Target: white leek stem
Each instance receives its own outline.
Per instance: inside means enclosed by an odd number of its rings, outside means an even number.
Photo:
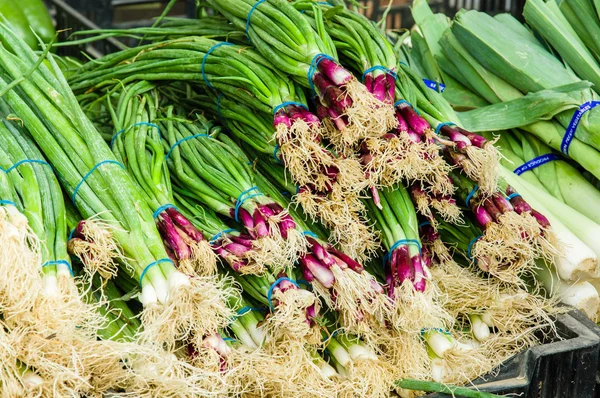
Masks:
[[[482,321],[481,317],[477,315],[469,315],[469,320],[470,318],[472,328],[472,332],[474,336],[478,341],[482,342],[486,340],[490,337],[490,331],[488,325]]]

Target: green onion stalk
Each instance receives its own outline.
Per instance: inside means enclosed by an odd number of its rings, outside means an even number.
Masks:
[[[210,0],[208,4],[223,15],[239,29],[244,29],[250,41],[268,62],[283,73],[290,76],[305,87],[310,88],[316,99],[319,119],[325,121],[325,132],[328,139],[335,143],[354,145],[359,140],[368,136],[379,137],[395,126],[392,107],[378,99],[346,69],[336,61],[336,51],[334,45],[325,28],[326,15],[317,4],[313,4],[315,27],[291,4],[283,0],[240,0],[232,1]]]
[[[180,118],[173,120],[173,111],[169,108],[165,115],[166,120],[159,123],[164,134],[164,144],[175,191],[183,196],[195,199],[219,214],[242,225],[251,239],[244,242],[247,250],[259,255],[263,259],[255,258],[254,264],[260,268],[247,271],[258,273],[262,272],[267,263],[275,273],[287,266],[291,266],[299,254],[305,250],[306,242],[303,235],[297,231],[295,222],[281,205],[265,194],[256,186],[254,173],[248,165],[249,161],[237,146],[224,135],[216,139],[222,131],[220,127],[199,116],[196,123]]]
[[[141,81],[125,88],[119,96],[119,101],[114,111],[109,101],[109,106],[114,119],[114,133],[110,145],[118,161],[123,164],[153,213],[157,226],[168,252],[178,268],[189,274],[197,273],[201,275],[213,273],[216,268],[216,259],[208,242],[200,231],[184,216],[177,209],[174,204],[168,167],[166,163],[162,134],[156,120],[159,97],[154,83]]]
[[[226,321],[228,312],[221,298],[230,293],[217,287],[212,279],[188,277],[177,270],[169,259],[153,220],[152,213],[126,172],[81,109],[52,56],[47,55],[52,71],[41,63],[37,55],[15,36],[6,25],[0,25],[1,36],[15,50],[14,54],[1,47],[2,60],[0,64],[5,73],[0,81],[0,90],[6,91],[5,100],[12,113],[19,118],[57,174],[61,184],[84,217],[95,217],[96,221],[86,222],[90,240],[98,245],[105,237],[93,231],[105,230],[97,225],[110,226],[109,230],[121,251],[107,254],[121,258],[126,265],[120,269],[138,280],[142,288],[139,298],[146,307],[145,317],[147,321],[145,332],[172,341],[193,332],[202,333]],[[93,270],[95,265],[92,258],[86,266]],[[23,71],[33,70],[26,78]],[[156,323],[151,321],[160,317],[164,319]],[[94,242],[94,235],[103,238]]]

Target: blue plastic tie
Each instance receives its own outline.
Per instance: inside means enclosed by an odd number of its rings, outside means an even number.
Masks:
[[[333,338],[339,334],[340,330],[341,329],[336,329],[328,336],[323,338],[322,341],[323,343],[331,338]]]
[[[76,228],[73,228],[70,232],[68,236],[68,240],[69,240],[73,239],[74,233],[75,235]]]
[[[255,197],[263,195],[260,191],[259,187],[255,186],[252,187],[242,192],[238,197],[235,204],[234,217],[234,219],[238,222],[239,222],[239,218],[238,216],[239,210],[245,201]],[[250,193],[254,191],[259,191],[256,193],[252,194]]]
[[[379,65],[371,67],[366,70],[365,70],[361,78],[361,81],[365,82],[364,81],[367,75],[368,74],[377,70],[380,70],[386,72],[386,73],[392,75],[396,80],[397,78],[397,73],[391,69],[380,65]]]
[[[394,108],[395,108],[400,105],[404,103],[408,104],[408,105],[414,109],[414,108],[407,100],[403,99],[399,100],[394,103]]]
[[[426,221],[421,223],[417,226],[420,228],[428,225],[430,225],[432,224],[428,221]]]
[[[174,205],[172,204],[166,204],[161,206],[153,213],[153,218],[156,219],[160,213],[170,208],[173,208],[177,210],[179,209]]]
[[[25,159],[20,161],[19,161],[7,169],[0,168],[1,169],[6,173],[8,173],[19,166],[26,163],[35,163],[44,165],[49,166],[52,170],[52,166],[47,162],[43,160],[31,159]]]
[[[51,261],[48,261],[43,264],[42,265],[41,267],[43,268],[47,266],[63,264],[64,265],[66,265],[72,277],[74,276],[74,273],[70,263],[68,261],[64,260],[55,260]]]
[[[450,336],[451,334],[448,330],[440,328],[439,328],[425,327],[427,328],[422,328],[420,332],[421,336],[422,336],[428,331],[434,331]]]
[[[0,205],[12,205],[16,207],[17,207],[17,204],[15,202],[8,200],[0,200]]]
[[[222,340],[226,342],[231,341],[231,342],[235,342],[239,340],[229,337],[222,337]]]
[[[288,281],[298,288],[300,288],[298,284],[294,281],[287,277],[282,277],[278,279],[270,286],[270,287],[268,291],[267,298],[269,302],[269,306],[273,311],[274,307],[272,303],[272,296],[274,288],[280,283],[284,281]]]
[[[470,192],[465,200],[466,206],[469,207],[469,205],[470,201],[478,190],[479,189],[478,185],[475,185],[475,186]]]
[[[168,258],[164,258],[153,262],[146,266],[142,272],[139,281],[141,287],[142,285],[142,283],[145,276],[149,269],[161,263],[165,263],[168,262],[173,264],[172,260]]]
[[[599,105],[600,105],[600,101],[588,101],[580,106],[573,116],[567,128],[561,144],[561,151],[566,155],[568,155],[568,150],[571,143],[575,135],[576,130],[581,119],[585,113]]]
[[[519,176],[528,171],[532,170],[545,164],[551,161],[560,160],[560,156],[553,154],[546,154],[534,158],[526,162],[522,165],[516,168],[513,172]]]
[[[313,93],[316,92],[314,85],[313,78],[313,77],[317,70],[318,66],[318,65],[323,59],[327,59],[333,61],[335,61],[331,56],[324,54],[321,53],[314,56],[309,67],[308,73],[307,74],[307,78],[311,89]]]
[[[423,78],[423,81],[427,87],[437,92],[439,92],[443,93],[446,87],[446,85],[442,83],[435,81]]]
[[[273,115],[274,115],[282,108],[292,105],[304,108],[304,109],[308,110],[308,108],[305,104],[298,102],[290,101],[286,101],[274,107],[273,111]]]
[[[147,126],[152,127],[157,129],[160,138],[162,141],[162,135],[159,126],[153,123],[147,122],[139,122],[119,131],[112,137],[109,145],[111,149],[112,149],[114,142],[118,136],[119,136],[125,132],[137,126]]]
[[[318,235],[310,231],[304,231],[303,233],[304,235],[309,236],[315,239],[319,239]]]
[[[438,135],[442,127],[447,126],[456,126],[456,124],[451,122],[443,122],[438,124],[435,130],[435,134]]]
[[[264,308],[248,306],[244,306],[237,311],[237,316],[235,317],[240,317],[252,311],[259,312],[264,312],[268,311]]]
[[[234,232],[238,231],[232,228],[230,228],[219,232],[212,237],[209,241],[209,244],[212,245],[218,241],[223,235],[228,233],[230,232]]]
[[[304,286],[310,290],[312,287],[312,286],[308,281],[300,279],[300,280],[295,281],[300,285],[302,285]]]
[[[481,238],[483,237],[481,236],[479,236],[474,238],[469,242],[468,246],[467,255],[469,259],[472,259],[472,257],[471,253],[473,245]]]
[[[279,157],[277,155],[278,152],[280,148],[281,147],[277,144],[276,144],[273,152],[273,156],[277,163],[282,164],[284,163],[279,159]]]
[[[520,197],[521,196],[520,194],[515,192],[516,193],[513,193],[506,197],[506,201],[507,200],[511,201],[510,200],[516,197]]]
[[[267,0],[258,0],[253,6],[249,12],[247,16],[246,21],[245,31],[247,38],[251,41],[249,34],[250,23],[251,17],[253,13],[260,4],[266,1]]]
[[[87,178],[98,168],[102,165],[105,164],[114,164],[118,165],[123,169],[125,168],[122,164],[115,160],[104,160],[95,165],[82,179],[78,184],[75,189],[73,193],[71,198],[72,202],[76,207],[76,198],[78,191]]]
[[[205,71],[206,60],[211,53],[213,51],[217,48],[221,46],[228,45],[233,45],[233,43],[225,42],[219,42],[210,48],[204,56],[202,60],[201,67],[201,74],[203,79],[205,83],[209,88],[214,89],[212,85],[208,80]]]
[[[170,148],[166,155],[165,159],[167,162],[170,156],[170,155],[175,148],[184,142],[188,141],[189,140],[201,137],[205,137],[212,138],[210,135],[203,133],[199,134],[197,134],[187,137],[186,137],[178,141],[172,146]]]
[[[422,250],[421,245],[419,241],[415,239],[401,239],[394,243],[390,249],[388,251],[383,258],[383,263],[386,264],[390,257],[393,251],[397,248],[402,245],[413,245],[418,247],[419,253],[422,253]]]

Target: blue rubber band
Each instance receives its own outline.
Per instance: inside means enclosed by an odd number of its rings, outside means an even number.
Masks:
[[[300,285],[302,285],[310,289],[312,288],[312,286],[308,281],[304,280],[300,279],[302,280],[297,280],[296,282]]]
[[[86,174],[84,176],[80,182],[79,182],[74,191],[71,198],[73,204],[76,206],[76,198],[78,191],[87,178],[98,168],[102,165],[105,164],[114,164],[118,165],[123,169],[125,168],[122,164],[115,160],[104,160],[97,164]]]
[[[318,65],[323,59],[327,59],[333,61],[335,61],[331,56],[324,54],[321,53],[314,56],[309,67],[309,69],[307,74],[307,78],[309,83],[309,85],[313,93],[316,92],[314,85],[313,78],[313,77],[317,70],[318,66]]]
[[[167,162],[170,156],[170,155],[175,148],[184,142],[188,141],[189,140],[201,137],[205,137],[212,138],[210,135],[203,133],[199,134],[197,134],[187,137],[186,137],[178,141],[172,146],[170,148],[166,155],[165,159]]]
[[[52,265],[57,265],[61,264],[66,265],[69,271],[71,276],[74,277],[74,273],[70,263],[68,261],[64,260],[55,260],[51,261],[48,261],[43,264],[42,264],[41,268]]]
[[[235,204],[234,217],[234,218],[238,223],[239,221],[239,210],[245,201],[251,199],[251,198],[263,195],[260,191],[259,187],[255,186],[252,187],[242,192],[238,197]],[[256,193],[252,194],[250,193],[254,191],[259,191]]]
[[[282,108],[292,105],[304,108],[304,109],[308,110],[307,106],[305,104],[298,102],[290,101],[286,101],[274,107],[273,111],[273,115],[274,115]]]
[[[281,191],[280,194],[284,196],[291,196],[291,194],[287,191]]]
[[[428,221],[426,221],[421,223],[417,226],[420,228],[428,225],[430,225],[432,224]]]
[[[267,298],[269,302],[269,306],[273,311],[274,307],[272,303],[272,296],[274,288],[280,283],[284,281],[288,281],[298,288],[300,288],[298,284],[294,281],[287,277],[282,277],[278,279],[270,286],[270,287],[268,291]]]
[[[171,259],[167,258],[162,258],[164,259],[161,259],[151,263],[145,267],[141,274],[139,281],[140,286],[142,286],[142,283],[145,276],[149,269],[161,263],[167,263],[165,262],[173,263]]]
[[[562,159],[560,157],[554,154],[546,154],[534,158],[526,162],[522,165],[516,168],[513,172],[517,175],[521,175],[526,172],[532,170],[551,161]]]
[[[114,142],[118,136],[119,136],[123,133],[137,126],[149,126],[157,129],[160,138],[162,141],[162,134],[160,130],[159,126],[153,123],[145,122],[139,122],[132,125],[117,132],[111,139],[109,146],[112,149]]]
[[[413,245],[418,247],[419,253],[422,253],[422,250],[421,245],[419,241],[415,239],[401,239],[394,243],[390,249],[388,251],[383,258],[383,263],[386,264],[388,260],[389,260],[392,253],[395,249],[402,245]]]
[[[156,219],[160,213],[170,208],[173,208],[177,210],[179,209],[174,205],[172,204],[166,204],[164,205],[159,207],[153,214],[153,218]]]
[[[226,342],[230,341],[234,342],[239,340],[229,337],[225,337],[223,338],[222,336],[222,340]]]
[[[260,313],[268,311],[264,308],[247,306],[244,306],[237,311],[237,313],[236,317],[240,317],[252,311],[260,312],[262,312]]]
[[[423,78],[423,81],[427,87],[437,92],[439,92],[443,93],[446,87],[446,85],[442,83],[435,81]]]
[[[303,231],[303,234],[307,236],[309,236],[315,239],[319,239],[318,235],[310,231]]]
[[[280,148],[281,147],[277,144],[276,144],[273,152],[273,156],[277,163],[278,163],[283,165],[283,163],[279,158],[277,155],[278,152]]]
[[[422,336],[428,331],[434,331],[450,336],[451,334],[448,330],[440,328],[436,328],[426,327],[427,328],[422,328],[420,332],[421,336]]]
[[[339,334],[340,330],[341,329],[336,329],[328,336],[323,338],[322,341],[323,342],[324,342],[332,338],[333,338]]]
[[[222,236],[230,232],[236,232],[237,230],[231,228],[219,232],[212,237],[209,241],[209,244],[212,245],[218,241]]]
[[[483,237],[481,236],[479,236],[474,238],[469,242],[467,251],[467,255],[469,259],[472,259],[472,257],[471,253],[473,245],[481,238]]]
[[[397,73],[391,69],[380,65],[379,65],[366,69],[363,73],[363,74],[360,80],[364,82],[366,75],[374,71],[379,70],[386,72],[386,73],[392,75],[396,80],[397,76]]]
[[[15,202],[8,200],[0,200],[0,205],[14,205],[12,206],[17,207],[17,204]]]
[[[26,159],[19,161],[7,169],[0,168],[2,170],[6,173],[8,173],[19,166],[26,163],[35,163],[49,166],[52,170],[52,166],[47,162],[43,160],[31,159]]]
[[[435,130],[435,134],[438,135],[440,131],[443,126],[456,126],[456,124],[451,122],[442,122],[437,125]]]
[[[206,75],[205,70],[206,61],[211,52],[215,50],[217,48],[224,45],[233,45],[233,43],[225,42],[219,42],[210,48],[204,56],[202,60],[201,67],[201,74],[203,79],[205,83],[209,88],[214,89],[212,85],[208,80]]]
[[[394,103],[394,108],[395,108],[400,105],[404,103],[408,104],[409,106],[414,108],[407,100],[403,99],[399,100]]]
[[[68,240],[69,240],[73,239],[74,233],[75,235],[76,228],[73,228],[70,232],[68,236]]]
[[[249,34],[250,22],[252,14],[260,4],[266,1],[267,0],[258,0],[253,6],[249,12],[247,16],[246,21],[245,31],[247,38],[251,41]]]
[[[578,109],[574,114],[567,128],[561,144],[561,151],[566,155],[568,155],[568,150],[571,143],[575,135],[576,130],[581,119],[585,113],[599,105],[600,105],[600,101],[588,101],[581,105]]]
[[[469,207],[469,205],[470,201],[478,190],[479,189],[478,185],[475,185],[475,186],[470,192],[465,200],[466,206]]]
[[[507,200],[511,201],[510,200],[516,197],[520,197],[521,196],[520,194],[515,192],[516,193],[513,193],[506,197],[506,201]]]

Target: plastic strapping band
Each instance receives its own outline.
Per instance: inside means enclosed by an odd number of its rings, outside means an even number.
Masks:
[[[520,197],[521,196],[520,194],[515,192],[516,193],[513,193],[506,197],[506,201],[507,200],[511,201],[510,200],[516,197]]]
[[[82,179],[78,184],[75,189],[71,197],[72,203],[76,205],[76,198],[78,191],[87,178],[98,168],[102,165],[105,164],[114,164],[118,165],[123,169],[125,168],[122,164],[115,160],[104,160],[94,166]]]
[[[159,264],[168,262],[173,264],[172,260],[168,258],[164,258],[153,262],[146,266],[142,272],[139,281],[141,287],[142,285],[142,283],[145,276],[149,269]]]
[[[573,116],[567,128],[561,144],[561,150],[564,154],[568,155],[568,150],[571,143],[575,135],[576,130],[581,119],[585,113],[597,106],[600,105],[600,101],[588,101],[580,106]]]
[[[361,81],[365,82],[364,81],[367,75],[368,74],[374,71],[379,70],[386,72],[386,73],[392,75],[396,80],[397,76],[397,73],[391,69],[380,65],[379,65],[371,67],[366,70],[365,70],[361,78]]]
[[[0,205],[11,205],[15,207],[17,207],[17,204],[15,202],[8,200],[0,200]]]
[[[517,175],[521,175],[526,172],[532,170],[551,161],[562,159],[560,157],[554,154],[546,154],[534,158],[526,162],[522,165],[516,168],[513,172]]]
[[[49,166],[52,170],[52,166],[47,162],[42,160],[32,159],[25,159],[20,161],[19,161],[7,169],[0,168],[1,169],[6,173],[8,173],[19,166],[26,163],[35,163],[44,165]]]
[[[153,123],[147,122],[139,122],[130,126],[119,131],[112,137],[109,145],[111,149],[112,149],[114,142],[118,136],[119,136],[123,133],[137,126],[147,126],[151,127],[156,128],[158,132],[161,139],[162,141],[162,135],[159,126]]]
[[[223,235],[228,233],[237,231],[236,229],[231,228],[219,232],[212,237],[209,241],[209,244],[212,245],[218,241]]]
[[[420,332],[421,336],[422,336],[428,331],[435,331],[450,336],[451,334],[449,331],[441,328],[437,328],[425,327],[427,328],[422,328]]]
[[[304,231],[303,233],[304,235],[309,236],[315,239],[319,239],[317,234],[314,233],[310,231]]]
[[[225,42],[219,42],[210,48],[204,56],[202,60],[201,67],[201,74],[203,79],[205,83],[209,88],[214,89],[212,85],[208,80],[205,71],[206,60],[211,53],[213,51],[217,48],[221,46],[228,45],[233,45],[233,43]]]
[[[435,130],[435,134],[438,135],[442,127],[447,126],[456,126],[456,124],[451,122],[443,122],[438,124]]]
[[[277,163],[282,164],[284,163],[279,159],[279,157],[277,155],[278,152],[280,148],[281,147],[277,144],[276,144],[273,152],[273,156]]]
[[[274,307],[272,303],[272,296],[274,288],[280,283],[284,281],[287,281],[291,283],[298,288],[300,288],[298,284],[294,281],[287,277],[282,277],[278,279],[270,286],[270,287],[268,291],[267,298],[269,302],[269,306],[273,311]]]
[[[469,242],[467,251],[467,255],[469,259],[472,259],[471,250],[472,252],[473,245],[483,236],[479,236],[474,238]]]
[[[68,261],[64,260],[55,260],[51,261],[48,261],[43,264],[42,265],[41,267],[43,268],[47,266],[63,264],[63,265],[67,266],[71,276],[73,277],[74,275],[71,265]]]
[[[260,191],[259,187],[255,186],[252,187],[242,192],[238,197],[235,204],[234,217],[234,219],[238,222],[239,222],[239,218],[238,216],[239,210],[245,201],[254,197],[260,196],[263,195]],[[252,194],[250,193],[254,191],[259,191],[256,193]]]
[[[239,317],[244,315],[252,311],[259,312],[266,312],[266,310],[265,308],[246,306],[244,306],[237,311],[237,316],[235,317]]]
[[[174,205],[172,204],[166,204],[161,206],[153,213],[153,219],[157,218],[160,213],[170,208],[173,208],[177,210],[179,209]]]
[[[253,13],[260,4],[266,1],[267,0],[258,0],[252,7],[247,16],[246,21],[245,31],[246,35],[250,41],[249,33],[250,23],[251,17]]]
[[[307,106],[305,104],[298,102],[290,101],[286,101],[274,107],[273,111],[273,115],[274,115],[282,108],[292,105],[304,108],[304,109],[308,110]]]
[[[423,81],[427,87],[437,92],[444,92],[446,85],[442,83],[435,81],[423,78]]]
[[[469,207],[469,205],[470,201],[478,190],[479,189],[478,185],[475,185],[475,186],[470,192],[465,200],[466,206]]]
[[[317,70],[318,66],[318,65],[323,59],[327,59],[333,61],[335,60],[331,57],[325,54],[320,53],[314,56],[309,67],[308,73],[307,74],[307,78],[312,92],[316,92],[314,85],[313,78],[313,77]]]
[[[383,264],[387,263],[387,262],[390,257],[392,252],[400,246],[403,245],[413,245],[417,247],[420,253],[422,252],[421,245],[419,241],[414,239],[401,239],[394,243],[390,249],[388,251],[383,258]]]
[[[201,137],[205,137],[212,138],[210,135],[203,133],[201,134],[197,134],[187,137],[184,138],[178,141],[172,146],[170,148],[166,155],[165,159],[167,162],[170,156],[170,155],[175,148],[184,142],[188,141],[189,140]]]

